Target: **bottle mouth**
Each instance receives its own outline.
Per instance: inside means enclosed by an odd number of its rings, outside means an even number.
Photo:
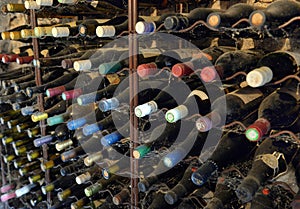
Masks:
[[[171,30],[175,29],[179,21],[178,17],[174,16],[169,16],[171,17],[167,17],[164,21],[164,25],[165,29],[170,30]]]
[[[116,61],[116,62],[103,63],[99,65],[99,72],[102,76],[103,75],[114,73],[120,70],[121,70],[122,66],[119,62]]]
[[[166,193],[164,197],[165,201],[170,205],[173,205],[178,201],[176,193],[172,191],[170,191]]]
[[[16,193],[14,192],[10,192],[12,193],[5,194],[1,196],[1,202],[7,202],[7,201],[16,197]]]
[[[145,78],[149,76],[154,75],[158,72],[158,69],[155,63],[149,63],[147,64],[142,64],[137,67],[137,73],[141,78]]]
[[[133,152],[133,157],[136,159],[140,159],[144,157],[145,155],[149,153],[151,149],[149,149],[151,148],[145,145],[140,145],[142,146],[138,146]]]
[[[204,132],[208,131],[213,128],[212,122],[210,118],[203,116],[205,117],[200,117],[196,122],[196,128],[199,130],[197,131]]]
[[[58,115],[51,117],[47,119],[47,125],[50,126],[51,126],[63,123],[64,122],[64,118],[63,115]]]
[[[221,18],[219,14],[215,13],[212,13],[208,15],[207,20],[208,25],[209,25],[214,28],[220,27],[219,26],[221,22]]]
[[[85,25],[81,25],[77,28],[79,29],[79,34],[82,36],[86,36],[87,34],[87,27]]]
[[[139,192],[141,192],[145,193],[147,191],[147,187],[149,187],[149,185],[146,185],[146,181],[145,180],[142,182],[138,182],[138,188]]]
[[[72,60],[68,59],[64,59],[66,60],[62,60],[61,65],[63,69],[67,69],[72,67],[73,65],[73,64]]]
[[[173,167],[181,161],[181,160],[186,156],[184,155],[188,153],[183,151],[185,150],[179,149],[177,149],[169,153],[165,156],[164,155],[163,161],[164,165],[169,168],[172,168]]]
[[[114,97],[110,99],[102,100],[100,101],[98,107],[99,105],[99,109],[103,112],[106,112],[110,110],[113,110],[119,107],[119,101],[115,98]]]
[[[135,28],[136,32],[139,34],[149,34],[155,32],[156,28],[156,24],[154,22],[150,22],[140,21],[136,23]]]
[[[255,27],[260,29],[264,25],[266,20],[266,16],[263,11],[255,10],[257,11],[252,12],[249,17],[250,22],[251,26]]]
[[[261,140],[262,137],[269,131],[270,127],[270,122],[262,117],[254,122],[254,124],[250,125],[247,129],[245,133],[247,139],[252,142],[256,142],[260,140]]]
[[[205,82],[211,82],[216,79],[217,75],[218,75],[215,69],[213,68],[215,67],[209,66],[207,67],[205,67],[201,70],[200,75],[201,79]]]
[[[113,36],[117,35],[116,32],[116,30],[114,26],[98,26],[96,29],[96,35],[99,37],[113,37]]]
[[[92,134],[97,132],[98,131],[102,130],[102,128],[99,124],[95,123],[96,124],[85,125],[87,126],[83,127],[82,131],[85,136],[87,136],[92,135]]]
[[[261,134],[259,130],[255,128],[251,128],[247,129],[245,134],[246,136],[249,141],[255,142],[259,141],[260,137],[261,139]]]
[[[137,106],[134,111],[136,116],[140,118],[151,114],[151,113],[156,112],[158,108],[157,109],[157,105],[156,102],[152,101],[151,101],[149,102],[148,102],[144,104]]]
[[[177,63],[179,64],[175,64],[172,68],[172,75],[175,77],[180,77],[184,76],[189,75],[195,71],[189,66],[187,66],[191,63]]]
[[[120,205],[121,204],[121,200],[119,196],[114,196],[113,199],[112,199],[114,204],[116,205]]]
[[[105,168],[103,168],[102,171],[102,175],[104,179],[108,180],[110,177],[111,176],[109,170]]]
[[[68,37],[70,33],[69,28],[67,27],[56,27],[52,28],[52,33],[53,37]]]
[[[258,87],[262,86],[271,81],[273,77],[273,73],[271,69],[268,67],[261,67],[256,69],[255,69],[248,73],[246,77],[247,84],[252,87]]]
[[[165,119],[170,123],[174,123],[183,118],[187,116],[188,114],[188,110],[186,106],[182,105],[179,106],[173,109],[167,111],[165,115]]]
[[[67,128],[70,130],[74,130],[78,128],[83,126],[86,122],[87,121],[83,118],[77,118],[79,119],[72,120],[67,123]]]

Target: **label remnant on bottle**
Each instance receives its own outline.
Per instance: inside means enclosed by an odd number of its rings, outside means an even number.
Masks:
[[[261,91],[257,89],[252,89],[242,88],[244,89],[239,89],[231,93],[232,94],[239,97],[245,104],[249,103],[254,100],[262,96],[263,95]]]

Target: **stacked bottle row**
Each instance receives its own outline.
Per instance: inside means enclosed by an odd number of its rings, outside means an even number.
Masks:
[[[264,52],[257,50],[240,50],[225,46],[202,48],[177,48],[173,39],[173,49],[148,48],[140,49],[138,56],[139,64],[137,71],[140,80],[138,97],[140,102],[133,112],[139,119],[139,145],[133,152],[133,157],[139,161],[139,188],[140,204],[141,208],[242,208],[249,202],[252,208],[298,208],[299,196],[289,182],[281,182],[277,179],[292,168],[299,185],[298,151],[299,141],[299,54],[291,51]],[[49,57],[27,61],[41,68],[43,85],[36,86],[33,66],[20,67],[0,74],[2,95],[0,100],[2,132],[2,157],[5,164],[5,174],[9,183],[1,187],[1,200],[16,208],[130,208],[130,132],[131,124],[129,120],[130,101],[128,48],[123,46],[99,48],[98,44],[90,44],[83,46],[71,44],[53,46],[49,44],[41,45]],[[1,55],[3,63],[7,63],[17,61],[20,65],[30,46],[22,48],[17,56]],[[39,93],[45,97],[44,112],[39,111],[38,100]],[[46,120],[46,136],[42,136],[38,121]],[[43,160],[42,148],[48,145],[49,160]],[[208,147],[216,144],[215,148],[208,157],[202,158]],[[119,16],[121,23],[126,25],[126,17]],[[46,172],[50,175],[51,182],[46,182]],[[46,202],[48,193],[54,201]],[[149,27],[144,23],[138,23],[140,27]],[[110,27],[104,20],[103,27]],[[160,21],[167,23],[167,18]]]
[[[291,1],[280,0],[270,4],[267,8],[263,9],[244,3],[235,4],[226,10],[203,8],[196,8],[185,14],[168,13],[154,19],[144,16],[140,16],[136,25],[136,32],[139,34],[147,34],[159,31],[172,33],[177,35],[186,34],[182,36],[189,39],[194,39],[203,38],[208,36],[217,37],[252,38],[259,39],[262,37],[298,37],[297,26],[297,18],[300,14],[300,4],[295,1]],[[128,20],[126,15],[120,15],[109,20],[91,19],[53,26],[37,27],[33,30],[24,28],[20,33],[3,34],[1,39],[8,39],[17,40],[23,38],[38,37],[36,38],[47,37],[54,37],[58,38],[65,37],[77,37],[77,36],[93,38],[108,38],[126,34],[128,27]],[[87,2],[67,1],[42,1],[25,1],[25,5],[14,5],[10,4],[6,5],[8,11],[17,11],[21,7],[25,10],[35,9],[39,10],[44,6],[55,6],[55,8],[65,7],[70,4],[71,6],[84,4],[88,9],[93,8],[101,8],[108,4],[107,2],[92,1],[92,3]],[[108,18],[114,17],[107,15]]]

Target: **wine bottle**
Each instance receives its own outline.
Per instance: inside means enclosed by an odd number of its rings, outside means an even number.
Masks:
[[[33,79],[34,78],[34,74],[32,72],[28,73],[28,74],[18,78],[7,80],[3,80],[2,83],[2,87],[5,89],[9,87],[9,86],[13,86],[17,84],[29,81]]]
[[[93,153],[98,151],[102,149],[103,148],[99,140],[101,137],[100,133],[99,135],[93,135],[92,137],[88,138],[87,136],[88,140],[82,140],[81,145],[69,150],[64,152],[61,154],[61,158],[63,162],[69,161],[71,159],[76,158],[87,153]]]
[[[40,86],[32,87],[27,87],[26,90],[26,94],[31,97],[35,93],[43,93],[49,88],[59,86],[64,84],[70,81],[76,77],[77,75],[78,77],[78,73],[73,71],[58,78],[52,81]]]
[[[124,188],[124,189],[113,197],[113,202],[115,205],[119,205],[121,204],[130,197],[130,191],[126,188]]]
[[[91,49],[89,50],[88,50],[81,56],[77,58],[71,58],[65,59],[61,61],[61,65],[63,69],[67,69],[73,67],[73,63],[76,61],[89,59],[90,57],[95,56],[99,52],[101,54],[103,49]]]
[[[21,102],[13,103],[12,105],[12,109],[16,111],[16,110],[20,110],[24,107],[26,107],[26,106],[35,104],[37,101],[37,96],[33,96],[33,97],[28,99]],[[21,112],[22,114],[22,111]]]
[[[214,12],[209,14],[206,21],[208,25],[215,28],[222,27],[230,27],[235,23],[241,19],[244,18],[248,18],[249,16],[255,9],[254,7],[248,4],[244,3],[239,3],[231,6],[224,12]]]
[[[3,31],[1,34],[2,41],[3,40],[9,40],[10,38],[10,32],[20,31],[24,29],[29,29],[30,27],[30,25],[24,24],[25,25],[20,25],[16,27],[10,29],[6,31]],[[10,7],[9,4],[8,7]],[[18,6],[17,4],[16,7]]]
[[[210,66],[205,67],[201,70],[200,75],[203,81],[208,82],[218,79],[218,77],[222,80],[226,79],[238,72],[247,72],[256,67],[257,63],[262,55],[264,55],[262,53],[257,51],[243,50],[237,50],[239,51],[226,52],[217,59],[215,63],[215,67],[214,68]]]
[[[206,138],[208,133],[206,132],[203,133],[198,131],[196,128],[194,128],[183,141],[179,141],[178,144],[176,144],[172,150],[170,147],[170,152],[166,155],[164,156],[162,160],[163,160],[165,166],[171,168],[175,166],[177,164],[183,159],[187,156],[196,156],[200,155],[201,152],[204,145],[206,141]]]
[[[38,60],[33,60],[33,64],[35,67],[39,67],[39,68],[43,66],[60,66],[62,61],[63,60],[69,58],[74,58],[82,56],[85,52],[86,51],[79,51],[74,53],[70,52],[71,54],[56,57],[46,58],[41,58]]]
[[[113,83],[104,88],[100,90],[85,94],[81,95],[78,97],[77,98],[77,103],[80,105],[86,105],[91,103],[96,102],[104,98],[107,98],[112,97],[115,92],[117,88],[119,83],[115,84]]]
[[[9,95],[3,96],[0,98],[0,103],[12,103],[10,104],[23,101],[29,98],[22,92],[16,92],[14,93]]]
[[[84,117],[78,118],[76,118],[67,122],[67,126],[69,130],[74,130],[83,126],[86,124],[89,124],[94,122],[99,121],[105,117],[105,114],[101,111],[98,109],[96,109],[94,113],[92,110],[92,112],[88,114]]]
[[[257,64],[258,68],[254,69],[247,74],[246,80],[248,85],[252,87],[259,87],[264,85],[270,82],[274,82],[279,80],[289,75],[296,74],[298,71],[299,54],[294,52],[286,51],[275,51],[277,52],[272,52],[262,57]]]
[[[64,72],[60,70],[55,70],[53,71],[52,71],[43,75],[42,77],[42,81],[45,83],[46,83],[58,78],[64,74]],[[14,85],[14,88],[15,92],[18,92],[24,89],[24,90],[28,87],[32,87],[36,86],[36,83],[34,79],[32,79],[32,80],[24,82],[17,84]]]
[[[46,196],[42,194],[42,193],[40,190],[38,191],[30,198],[30,202],[31,206],[36,207],[37,207],[38,204],[45,200],[46,200]]]
[[[115,49],[109,49],[104,51],[104,53],[97,55],[99,56],[94,56],[94,55],[90,58],[89,59],[76,61],[73,64],[73,68],[77,71],[84,71],[93,70],[99,67],[100,64],[103,63],[114,61],[119,59],[119,55],[120,56],[126,51],[122,48],[117,48]]]
[[[268,180],[270,180],[278,175],[278,174],[286,172],[287,166],[292,159],[298,151],[296,147],[292,143],[283,141],[274,141],[270,138],[266,138],[262,143],[257,149],[255,153],[255,157],[251,169],[236,190],[236,194],[240,201],[244,203],[252,200],[253,196],[260,186]]]
[[[76,162],[74,162],[65,166],[60,169],[60,172],[62,176],[68,176],[66,175],[76,174],[80,172],[84,167],[83,159],[80,159]]]
[[[275,28],[284,23],[288,21],[294,17],[299,16],[300,12],[300,6],[298,2],[281,0],[272,3],[268,5],[266,9],[262,10],[257,10],[251,13],[249,17],[249,21],[251,25],[252,26],[256,28],[262,29],[263,27],[272,28],[270,29]],[[282,11],[290,11],[287,13]]]
[[[62,99],[65,100],[75,99],[79,97],[79,96],[83,94],[87,94],[92,92],[100,90],[106,87],[110,82],[110,80],[104,77],[100,76],[98,76],[94,78],[88,83],[86,85],[82,85],[85,84],[84,79],[84,75],[82,80],[81,77],[82,76],[78,77],[78,82],[74,83],[73,88],[70,87],[68,83],[67,89],[68,88],[70,88],[73,90],[69,90],[62,92]],[[118,79],[118,76],[116,76],[115,79]]]
[[[111,25],[108,22],[103,24],[96,27],[96,33],[97,37],[103,38],[106,37],[113,37],[118,35],[122,32],[128,30],[128,19],[125,20],[125,21],[119,24]],[[143,20],[143,18],[139,17],[138,19],[139,21]]]
[[[149,206],[148,209],[159,209],[161,208],[170,209],[174,208],[174,205],[170,205],[166,202],[164,198],[164,194],[159,191],[153,195],[153,200]]]
[[[74,199],[70,198],[65,199],[67,200],[61,201],[57,198],[53,200],[53,204],[48,208],[51,209],[62,209],[69,208],[72,203],[73,201],[74,203]]]
[[[34,112],[39,110],[39,107],[37,103],[37,99],[35,102],[31,104],[31,106],[22,107],[21,110],[21,114],[24,116],[28,115],[32,115]],[[44,104],[44,109],[48,109],[52,107],[61,101],[61,98],[59,97],[53,97],[51,98],[46,98]]]
[[[96,29],[98,26],[105,25],[117,25],[122,23],[127,20],[128,17],[124,15],[119,15],[121,16],[117,16],[107,21],[101,23],[97,22],[91,23],[93,22],[87,23],[83,23],[78,26],[78,30],[80,35],[85,37],[86,36],[95,36],[96,34]]]
[[[172,82],[170,83],[159,92],[156,97],[152,100],[146,103],[139,105],[135,108],[135,115],[138,117],[143,117],[151,114],[158,111],[159,109],[166,108],[168,109],[176,107],[179,103],[183,103],[186,98],[190,93],[190,90],[193,90],[198,87],[202,84],[200,80],[194,77],[191,77],[191,79],[183,80],[186,82]],[[179,95],[177,89],[181,89],[181,93]]]
[[[117,180],[121,179],[122,178],[121,176],[113,175],[112,176],[112,177],[108,179],[101,179],[99,180],[95,183],[90,186],[86,187],[84,190],[85,195],[88,197],[90,197],[94,195],[99,192],[99,191],[104,189],[110,184]]]
[[[14,133],[9,135],[9,136],[2,138],[2,144],[5,145],[10,143],[14,141],[20,140],[21,139],[25,139],[25,138],[27,135],[27,133],[25,132],[21,133]]]
[[[201,52],[199,50],[191,49],[175,49],[177,50],[172,50],[166,51],[161,54],[157,56],[154,62],[147,63],[145,64],[141,64],[137,67],[137,71],[138,75],[142,78],[145,78],[149,76],[154,75],[161,69],[165,67],[169,67],[170,68],[174,65],[181,62],[186,62],[192,59],[193,53],[193,52],[197,53]]]
[[[18,124],[26,122],[26,123],[29,122],[30,122],[30,117],[28,116],[24,116],[26,117],[19,117],[18,119],[14,119],[7,121],[7,126],[10,130],[11,129],[17,125]]]
[[[59,4],[58,0],[36,0],[37,5],[42,6],[57,6]]]
[[[191,162],[187,169],[185,171],[181,179],[176,185],[176,186],[171,189],[165,193],[164,198],[165,200],[168,204],[173,205],[182,197],[183,197],[189,193],[196,189],[195,186],[191,180],[190,177],[194,170],[194,168],[199,166],[199,162],[196,161],[198,160],[193,160],[195,161]]]
[[[28,165],[19,169],[19,174],[22,176],[28,175],[29,173],[35,170],[40,168],[40,163],[39,161],[35,161]]]
[[[106,135],[101,138],[101,144],[105,147],[109,146],[113,144],[114,144],[122,139],[127,137],[129,136],[129,132],[130,122],[127,122],[126,124],[121,127],[117,130],[111,133]]]
[[[75,36],[79,34],[78,26],[80,25],[91,24],[99,24],[103,23],[107,21],[106,19],[86,19],[88,20],[78,21],[74,23],[76,24],[65,25],[55,26],[53,27],[51,32],[52,32],[53,37],[71,37]]]
[[[124,52],[120,57],[119,60],[111,62],[99,64],[99,73],[102,75],[115,73],[123,69],[124,68],[128,68],[129,66],[129,56],[128,52]],[[137,56],[140,64],[141,63],[146,63],[154,61],[159,54],[161,52],[158,50],[154,50],[148,49],[150,50],[146,50],[146,53],[143,53],[143,51],[139,54]]]
[[[194,23],[199,20],[206,20],[208,15],[213,12],[217,11],[217,10],[209,8],[197,8],[192,10],[186,15],[182,15],[180,14],[172,16],[166,18],[164,22],[164,27],[168,30],[178,31],[182,29],[186,28],[190,26]]]
[[[186,62],[180,63],[175,64],[172,68],[172,74],[176,77],[181,77],[185,75],[188,75],[192,73],[196,70],[201,69],[206,66],[210,66],[214,65],[217,59],[223,54],[227,52],[234,51],[234,48],[230,47],[227,47],[222,46],[218,47],[210,47],[206,48],[201,51],[203,53],[198,52],[197,56],[191,60]]]
[[[33,50],[29,48],[30,49],[28,49],[25,51],[18,54],[10,54],[2,56],[2,59],[1,59],[3,63],[7,63],[16,62],[16,59],[19,57],[25,57],[29,56],[32,57],[33,55]]]
[[[193,194],[188,197],[187,197],[178,205],[178,209],[190,209],[205,208],[206,204],[207,205],[206,201],[202,197],[210,191],[210,189],[205,187],[201,187],[203,188],[198,189],[193,192]]]
[[[112,163],[113,164],[106,167],[103,167],[102,172],[102,177],[107,180],[111,178],[112,176],[117,175],[117,172],[121,172],[129,168],[129,163],[130,161],[128,157],[124,156],[117,160]]]
[[[247,140],[245,142],[245,135],[231,132],[228,132],[222,137],[217,146],[211,155],[198,169],[195,173],[193,173],[191,178],[194,184],[200,186],[207,182],[210,177],[218,171],[220,171],[229,164],[248,157],[252,150],[256,145]],[[253,121],[254,113],[252,116],[246,120],[244,120],[244,123],[249,124]]]
[[[179,132],[178,127],[179,129],[181,122],[176,122],[178,123],[172,123],[163,124],[155,128],[147,140],[141,145],[135,148],[134,152],[133,153],[134,158],[139,159],[143,158],[143,157],[155,148],[159,143],[160,147],[164,145],[165,144],[171,144],[176,138]]]
[[[47,89],[45,93],[47,97],[51,97],[56,96],[61,94],[65,91],[67,91],[75,88],[75,84],[77,88],[87,85],[92,79],[92,77],[88,75],[84,74],[80,74],[80,75],[72,80],[66,84],[61,86],[59,86],[52,88]]]
[[[205,89],[209,89],[215,92],[211,94],[216,95],[221,95],[222,93],[222,89],[221,89],[216,86],[212,85],[204,87],[204,86],[198,88],[194,90],[189,94],[184,102],[180,105],[172,109],[167,111],[165,115],[166,120],[170,123],[173,123],[181,119],[186,117],[191,116],[197,113],[203,115],[207,114],[210,110],[210,101],[214,101],[212,100],[216,98],[211,98],[207,95],[208,93],[209,92]]]
[[[26,0],[25,2],[24,0],[24,7],[28,10],[32,9],[33,10],[38,10],[42,7],[39,5],[38,5],[36,1],[30,1]]]
[[[256,141],[260,140],[266,134],[267,134],[270,129],[279,129],[286,128],[293,125],[298,119],[299,111],[299,107],[298,102],[300,98],[298,94],[298,82],[290,80],[285,83],[285,85],[268,96],[262,101],[258,109],[258,119],[251,125],[247,129],[245,134],[247,138],[251,141]]]
[[[266,97],[272,92],[274,91],[274,88],[266,88],[254,89],[250,87],[246,86],[246,87],[241,88],[234,91],[216,99],[211,106],[212,112],[205,116],[200,117],[196,122],[196,126],[199,131],[207,131],[214,127],[220,126],[223,123],[227,124],[235,121],[242,120],[248,115],[254,111],[257,110],[260,104],[263,100]],[[226,100],[226,105],[224,105],[224,100]]]
[[[165,84],[165,82],[161,81],[142,81],[144,82],[140,82],[140,88],[141,90],[138,95],[139,99],[139,102],[143,103],[150,100],[156,96],[160,91],[160,90]],[[114,97],[110,98],[111,99],[101,100],[99,103],[99,109],[104,112],[111,110],[113,110],[119,107],[121,103],[125,103],[129,104],[129,103],[132,98],[129,98],[129,93],[130,89],[126,88],[123,92]]]
[[[92,104],[88,106],[84,106],[84,107],[77,104],[73,104],[67,108],[66,112],[63,113],[58,115],[55,115],[51,117],[47,118],[47,123],[50,127],[51,126],[63,123],[67,121],[72,118],[79,118],[89,113],[95,109],[94,105]]]
[[[173,13],[163,13],[157,20],[151,21],[138,21],[135,26],[135,29],[138,34],[147,34],[155,32],[155,31],[157,28],[159,26],[163,24],[165,19],[170,16],[172,16],[175,14]]]
[[[118,112],[113,112],[115,113],[111,114],[103,119],[96,123],[91,124],[84,126],[82,131],[85,136],[91,135],[96,132],[102,130],[104,130],[110,127],[110,126],[119,122],[119,123],[121,122],[125,123],[124,118],[124,117],[128,116],[128,113]]]
[[[36,112],[33,114],[31,116],[32,121],[35,122],[39,121],[44,120],[55,115],[65,112],[67,108],[66,107],[68,103],[64,100],[62,100],[54,106],[48,109],[43,112]]]
[[[94,180],[96,180],[102,177],[101,167],[97,166],[99,165],[95,165],[87,169],[81,174],[76,177],[76,183],[79,184],[83,184],[88,181],[90,181],[94,182]]]
[[[250,170],[252,162],[252,157],[251,155],[250,159],[251,160],[247,159],[246,160],[235,164],[230,166],[221,173],[220,177],[218,177],[216,186],[215,187],[214,195],[212,199],[208,202],[205,208],[207,209],[210,208],[214,209],[221,208],[225,208],[229,206],[231,207],[231,206],[235,208],[241,207],[241,203],[239,202],[237,196],[236,198],[235,190],[243,179],[243,176],[247,175],[247,172]]]
[[[70,175],[68,176],[62,176],[55,180],[51,182],[51,183],[41,187],[43,194],[47,194],[47,193],[52,191],[54,190],[61,189],[65,189],[71,186],[75,183],[75,179],[74,175]]]

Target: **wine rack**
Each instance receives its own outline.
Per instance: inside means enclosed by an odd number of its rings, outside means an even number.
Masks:
[[[130,182],[130,205],[131,209],[138,209],[140,201],[139,198],[138,177],[139,167],[138,160],[134,156],[134,150],[139,146],[138,118],[135,114],[135,109],[138,105],[139,79],[137,72],[138,62],[138,50],[139,48],[137,35],[135,31],[135,27],[137,22],[139,13],[138,0],[128,0],[128,7],[126,12],[128,13],[128,31],[124,31],[116,37],[128,34],[129,57],[129,66],[127,70],[129,71],[129,97],[133,98],[130,102],[129,106],[131,127],[130,125],[130,171],[131,175]],[[263,35],[256,31],[250,31],[249,28],[244,29],[238,29],[239,24],[249,23],[248,19],[244,18],[234,23],[230,29],[225,27],[220,29],[211,26],[203,20],[197,21],[189,27],[175,31],[162,30],[163,24],[156,28],[155,32],[171,33],[180,37],[194,30],[200,25],[205,27],[212,33],[221,33],[225,35],[228,40],[218,40],[215,42],[222,41],[227,41],[235,47],[239,49],[247,49],[254,48],[269,51],[280,49],[292,48],[284,37],[273,37],[273,35],[265,30],[267,38],[262,40],[258,35]],[[226,131],[236,130],[236,134],[240,134],[248,128],[241,121],[235,121],[223,127]],[[187,13],[189,5],[188,1],[178,1],[173,10]],[[39,51],[40,53],[39,39],[33,37],[32,42],[34,53],[34,59],[39,61]],[[30,10],[30,24],[33,30],[37,25],[37,17],[43,17],[34,10]],[[35,70],[35,78],[36,86],[42,86],[42,77],[40,68],[36,65]],[[299,143],[299,137],[291,132],[284,131],[270,135],[270,138],[275,138],[282,133],[291,135],[295,143]],[[44,98],[42,94],[38,94],[38,108],[40,112],[44,112]],[[48,145],[44,144],[42,147],[44,161],[49,160]],[[41,120],[39,123],[42,137],[46,135],[46,127],[45,120]],[[245,76],[248,74],[244,72],[238,72],[233,75],[225,79],[225,81],[231,80],[240,75]],[[49,183],[54,179],[51,179],[49,170],[46,170],[45,177],[45,182]],[[49,206],[52,204],[52,197],[50,191],[47,195],[47,202]],[[245,32],[249,32],[250,39],[238,36],[238,34]],[[290,22],[286,22],[274,30],[284,29]],[[222,7],[228,7],[230,2],[226,1],[220,1]],[[0,161],[1,170],[5,171],[5,166],[2,157]],[[2,172],[2,182],[4,186],[7,183],[4,172]],[[218,171],[218,166],[213,162],[209,162],[214,169]],[[86,13],[79,14],[78,19],[85,19]],[[298,76],[293,75],[288,77],[300,81]],[[204,199],[200,199],[201,206],[205,206],[206,203]],[[273,83],[273,85],[282,83],[286,78]],[[210,1],[203,1],[208,6],[213,6]],[[53,17],[64,18],[59,15],[53,15]],[[229,169],[225,172],[231,172],[235,169]],[[245,174],[240,172],[239,175],[245,177]],[[91,14],[90,18],[99,13]],[[218,45],[218,43],[209,43],[212,45]],[[292,22],[298,20],[298,18],[290,21]],[[165,69],[172,71],[167,66]],[[0,145],[0,151],[4,146]],[[148,5],[141,5],[146,8]],[[66,18],[73,18],[71,15]],[[292,39],[288,41],[298,41]],[[188,118],[192,119],[195,115]],[[178,48],[184,48],[184,45]],[[251,41],[252,36],[254,37]]]

